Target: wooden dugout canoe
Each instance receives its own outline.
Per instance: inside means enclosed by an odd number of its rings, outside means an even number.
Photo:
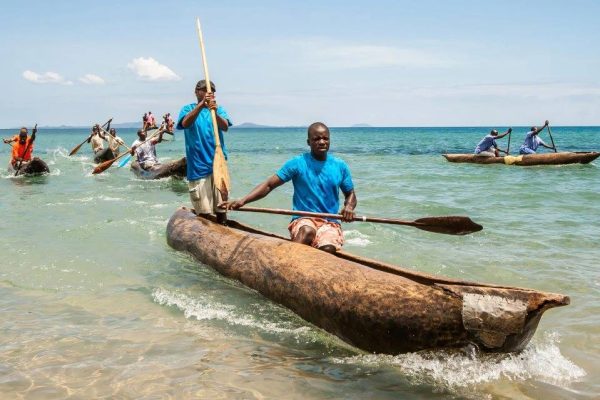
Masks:
[[[586,164],[591,162],[600,156],[600,152],[561,152],[557,153],[549,153],[511,156],[493,157],[489,157],[472,154],[442,154],[449,162],[464,163],[493,164],[500,164],[524,166],[545,165],[552,165],[575,164],[577,163]]]
[[[33,157],[30,162],[23,162],[19,171],[16,175],[17,176],[23,175],[28,176],[36,176],[45,174],[50,172],[48,165],[41,159],[37,157]],[[13,166],[9,163],[8,171],[14,175],[15,171],[16,171]]]
[[[270,299],[290,309],[306,320],[357,347],[370,352],[395,354],[426,349],[458,348],[472,343],[484,351],[497,352],[519,351],[529,342],[544,311],[551,308],[570,304],[567,296],[526,289],[489,285],[437,277],[341,252],[334,255],[229,221],[230,226],[226,227],[196,216],[190,209],[180,208],[171,218],[167,227],[167,243],[175,249],[188,252],[201,262],[210,266],[223,275],[239,281]]]
[[[137,161],[133,161],[130,168],[139,179],[159,179],[172,176],[178,178],[184,178],[186,175],[186,169],[187,165],[185,156],[179,160],[172,161],[162,164],[155,165],[151,169],[147,170],[143,169]]]
[[[94,162],[98,164],[99,164],[106,161],[111,160],[116,157],[119,153],[115,154],[110,148],[111,147],[107,147],[103,149],[96,152],[94,156]]]

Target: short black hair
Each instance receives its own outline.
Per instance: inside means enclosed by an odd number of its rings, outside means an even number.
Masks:
[[[203,79],[198,81],[195,88],[198,89],[206,89],[207,87],[206,80]],[[210,84],[212,92],[216,92],[216,88],[214,82],[210,81]]]
[[[329,129],[324,123],[320,122],[314,122],[308,127],[307,132],[307,136],[311,136],[310,135],[311,130],[319,128],[323,128],[329,132]]]

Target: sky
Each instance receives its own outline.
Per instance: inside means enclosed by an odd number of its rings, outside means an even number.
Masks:
[[[210,76],[215,83],[217,102],[227,109],[235,125],[245,122],[279,126],[306,126],[317,120],[334,127],[366,123],[375,126],[533,126],[549,119],[553,125],[600,125],[600,1],[465,1],[377,1],[259,1],[136,1],[33,1],[3,2],[0,23],[0,127],[76,125],[86,126],[112,118],[115,123],[138,121],[147,110],[159,116],[167,112],[177,116],[182,106],[194,102],[194,85],[204,74],[194,18],[201,18]]]

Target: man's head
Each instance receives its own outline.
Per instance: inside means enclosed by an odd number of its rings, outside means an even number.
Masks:
[[[95,133],[99,133],[100,131],[100,126],[97,124],[95,124],[92,129],[92,132]]]
[[[109,132],[111,136],[115,137],[116,136],[116,132],[115,128],[110,128]]]
[[[330,146],[330,133],[328,127],[324,123],[320,122],[315,122],[308,127],[307,134],[307,143],[311,149],[311,153],[315,158],[319,159],[323,159],[325,158]]]
[[[28,131],[26,127],[22,127],[20,130],[19,135],[19,142],[22,144],[24,144],[27,138],[28,132]]]
[[[195,87],[195,93],[198,100],[199,101],[201,101],[205,96],[207,92],[207,85],[206,80],[201,80],[199,81],[198,81]],[[213,82],[211,80],[210,84],[211,90],[212,92],[216,92],[216,88]]]
[[[490,134],[493,136],[497,136],[498,135],[498,131],[496,130],[491,130]]]
[[[140,128],[137,132],[137,134],[140,140],[143,141],[146,139],[146,132],[141,129]]]
[[[536,126],[532,126],[530,129],[530,131],[537,131],[537,127]]]

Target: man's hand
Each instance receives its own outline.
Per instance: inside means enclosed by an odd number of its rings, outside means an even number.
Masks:
[[[342,216],[342,220],[345,222],[353,222],[354,220],[355,214],[354,209],[348,206],[344,206],[340,213]]]
[[[207,93],[204,100],[206,107],[210,108],[208,109],[216,110],[217,108],[217,104],[215,98],[214,93]]]
[[[511,133],[512,132],[512,128],[509,128],[508,131],[508,133]]]
[[[545,122],[545,126],[548,126],[549,125],[549,121],[547,119]]]
[[[246,204],[241,200],[233,200],[231,201],[227,201],[220,203],[217,207],[222,209],[229,210],[235,210],[240,208]]]

